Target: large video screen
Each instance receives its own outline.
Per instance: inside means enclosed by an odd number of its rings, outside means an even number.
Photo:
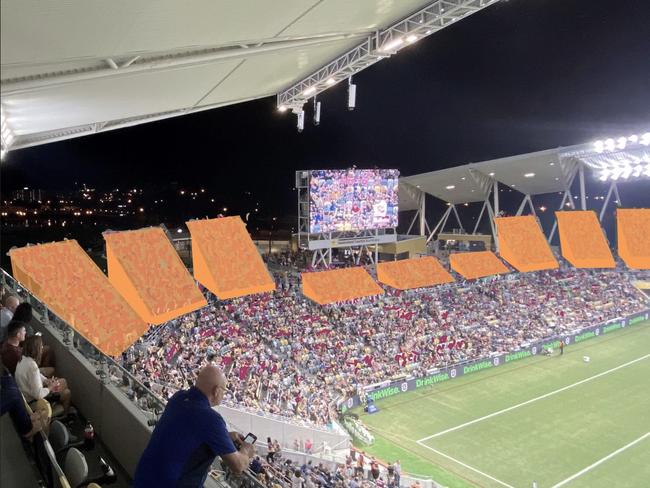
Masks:
[[[395,169],[350,169],[346,170],[311,170],[310,181],[310,233],[322,233],[379,229],[398,227],[398,185],[399,171]]]

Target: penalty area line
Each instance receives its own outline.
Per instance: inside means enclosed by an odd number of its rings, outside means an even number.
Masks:
[[[624,446],[620,448],[583,469],[575,474],[556,484],[551,488],[558,488],[568,483],[581,476],[592,469],[603,463],[622,452],[640,442],[646,438],[650,436],[650,432],[645,433],[645,434]]]
[[[416,441],[417,444],[427,449],[462,466],[499,484],[507,488],[514,488],[513,486],[495,478],[494,477],[475,468],[463,462],[429,446],[420,441]]]
[[[434,434],[415,441],[419,444],[423,442],[443,435],[463,428],[516,409],[562,392],[606,375],[645,359],[650,358],[650,353],[643,356],[620,365],[603,372],[550,392],[520,403],[495,412]]]

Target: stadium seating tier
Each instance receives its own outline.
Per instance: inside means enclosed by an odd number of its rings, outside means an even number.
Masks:
[[[404,260],[384,262],[377,265],[377,275],[378,281],[394,288],[402,290],[425,287],[453,282],[454,280],[447,270],[442,266],[436,258],[429,256],[409,259]]]
[[[504,274],[510,272],[506,266],[501,262],[495,254],[490,251],[454,253],[449,256],[451,268],[466,279],[473,279],[500,274]]]
[[[360,267],[355,267],[317,272],[301,273],[303,292],[304,295],[319,304],[323,305],[333,303],[346,301],[368,296],[383,294],[383,290],[372,278],[364,268]]]
[[[557,220],[561,246],[562,256],[576,268],[615,268],[615,263],[603,231],[598,221],[596,214],[592,211],[555,211]]]
[[[192,250],[194,273],[195,278],[221,299],[228,299],[253,294],[273,291],[275,287],[274,281],[267,269],[243,222],[239,216],[205,220],[197,220],[186,222],[192,236]]]
[[[558,268],[558,264],[545,238],[535,217],[531,215],[527,216],[503,217],[495,218],[499,243],[499,250],[500,256],[520,272],[528,272]]]
[[[617,216],[617,230],[618,254],[628,267],[635,269],[650,269],[650,209],[618,209],[616,214]]]
[[[162,229],[157,227],[132,231],[104,233],[108,265],[108,275],[111,283],[135,310],[142,319],[151,324],[160,324],[204,306],[208,304]]]
[[[68,323],[80,334],[104,353],[113,356],[121,354],[147,330],[147,324],[139,317],[74,239],[60,242],[32,246],[11,250],[10,255],[14,277],[35,295],[41,299],[51,310]]]

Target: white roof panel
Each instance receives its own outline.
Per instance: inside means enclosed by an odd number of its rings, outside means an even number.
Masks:
[[[92,2],[85,0],[63,0],[56,2],[22,0],[1,2],[0,28],[1,84],[3,113],[16,137],[12,147],[17,148],[99,132],[258,98],[281,92],[366,40],[377,31],[396,24],[432,2],[427,0],[284,0],[277,2],[258,0],[195,0],[190,3],[167,0]]]
[[[483,201],[489,193],[489,182],[487,178],[472,169],[470,165],[464,165],[440,170],[402,178],[400,180],[417,188],[446,202],[454,204],[460,204],[481,201]]]
[[[473,164],[471,166],[486,175],[492,176],[498,181],[525,194],[535,195],[562,191],[566,190],[568,178],[575,169],[575,162],[571,164],[564,161],[560,165],[562,149],[559,148],[497,159]]]

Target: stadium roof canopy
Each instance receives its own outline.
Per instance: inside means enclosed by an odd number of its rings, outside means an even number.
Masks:
[[[464,165],[402,178],[401,181],[417,188],[446,202],[453,204],[459,204],[483,201],[489,196],[493,181],[497,181],[528,195],[533,195],[564,191],[577,168],[577,160],[573,158],[562,158],[567,148],[559,148]],[[405,210],[417,208],[407,199],[407,207],[399,206]]]
[[[453,205],[484,201],[488,198],[495,182],[502,183],[528,196],[567,191],[580,168],[586,169],[603,181],[626,181],[630,178],[650,178],[650,132],[640,135],[599,141],[594,144],[581,144],[457,166],[445,169],[400,178],[400,210],[413,210],[419,208],[421,191]]]
[[[58,2],[25,0],[1,3],[1,83],[3,126],[3,149],[26,147],[196,112],[277,94],[278,104],[299,112],[306,100],[419,39],[431,34],[499,0],[300,0],[266,1],[199,0],[189,3],[170,0],[91,2],[80,0]]]

